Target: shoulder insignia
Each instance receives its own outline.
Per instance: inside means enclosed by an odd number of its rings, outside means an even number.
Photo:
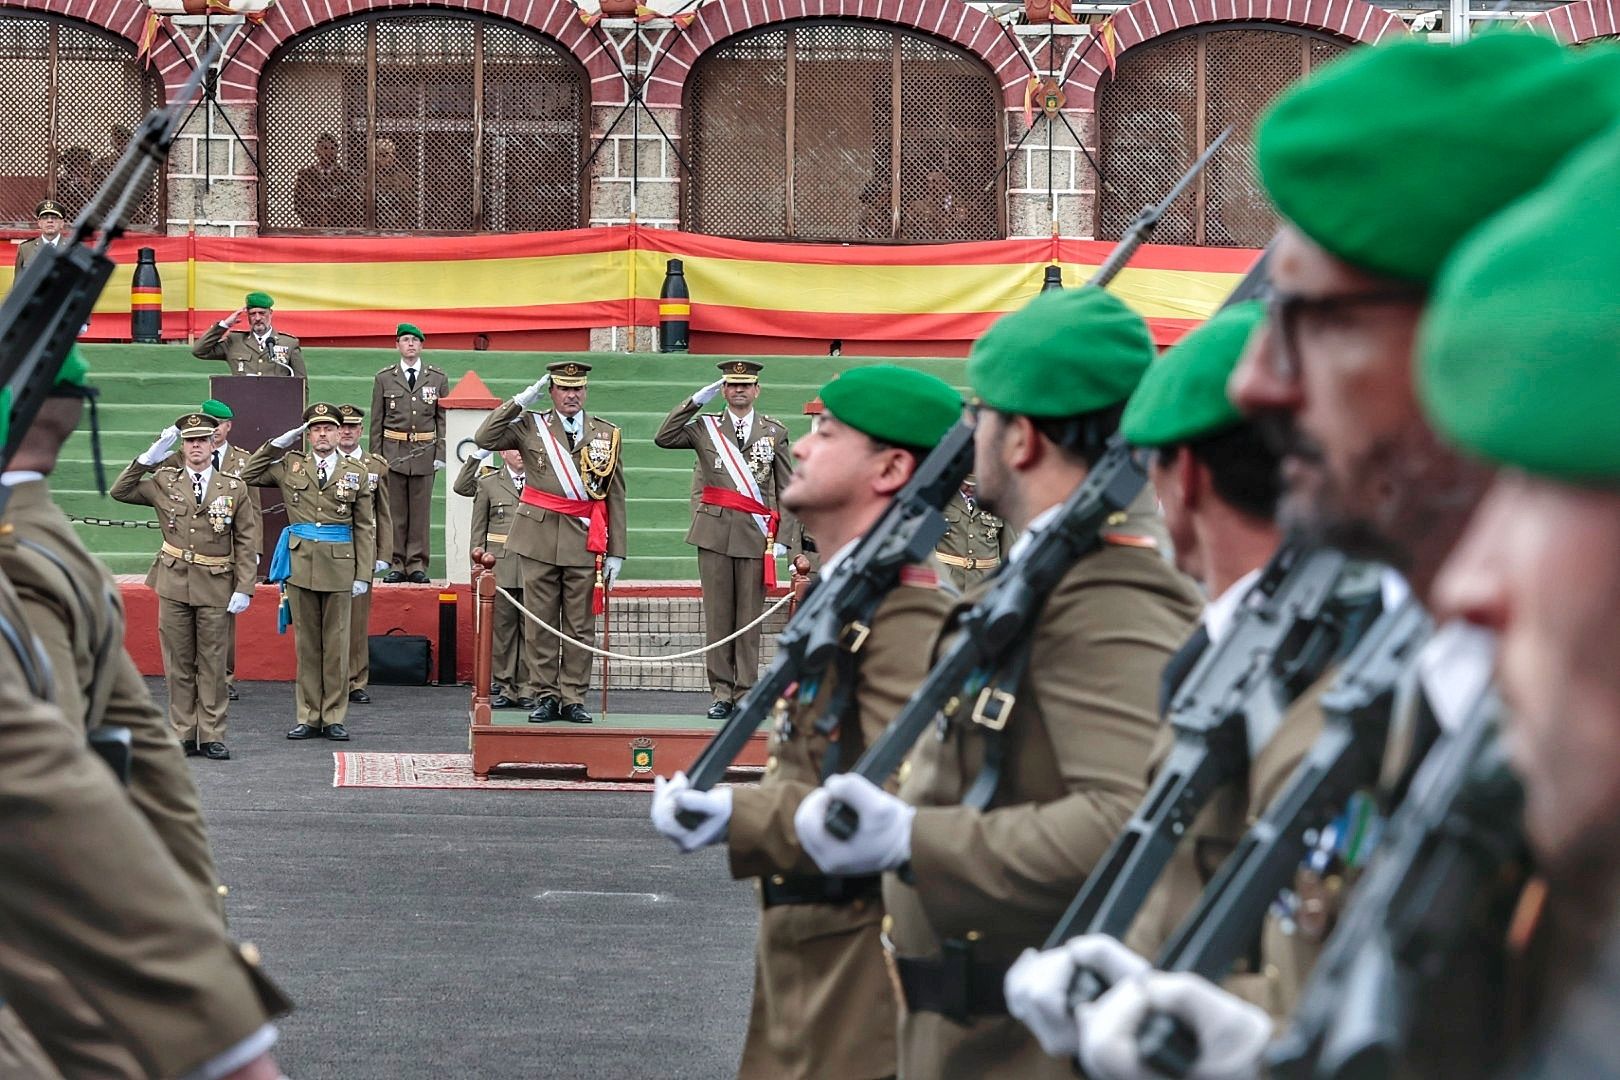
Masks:
[[[376,375],[380,376],[388,372],[397,368],[397,364],[391,364],[380,369],[376,372]]]
[[[899,579],[901,584],[937,590],[940,586],[938,575],[933,569],[923,566],[906,566],[901,569]]]
[[[430,363],[423,365],[427,371],[436,372],[440,374],[445,374],[444,370],[436,365]]]
[[[600,416],[593,416],[592,418],[593,422],[599,423],[604,426],[611,429],[617,429],[618,425]]]
[[[1159,546],[1154,538],[1120,533],[1103,533],[1102,538],[1105,543],[1117,546],[1151,549],[1155,549]]]

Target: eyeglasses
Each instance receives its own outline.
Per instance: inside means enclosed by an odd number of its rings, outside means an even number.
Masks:
[[[1427,298],[1426,290],[1419,286],[1398,286],[1391,288],[1324,296],[1307,296],[1268,288],[1262,296],[1270,329],[1277,339],[1277,347],[1270,350],[1272,374],[1280,380],[1292,384],[1299,379],[1301,367],[1301,351],[1299,343],[1299,325],[1305,317],[1321,320],[1360,308],[1384,306],[1421,306]]]

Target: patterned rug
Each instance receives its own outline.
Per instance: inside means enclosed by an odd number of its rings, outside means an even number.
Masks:
[[[651,792],[652,783],[599,781],[569,777],[569,773],[580,773],[578,765],[530,766],[520,769],[502,769],[485,780],[477,780],[472,771],[470,754],[425,753],[335,752],[333,787],[509,790]]]

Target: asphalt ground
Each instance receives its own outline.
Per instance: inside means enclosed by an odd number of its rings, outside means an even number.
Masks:
[[[757,912],[751,887],[729,878],[722,846],[684,857],[649,825],[647,793],[361,789],[332,787],[333,751],[467,752],[465,688],[372,687],[373,705],[350,707],[351,743],[285,740],[294,721],[291,683],[249,683],[229,711],[229,763],[192,759],[220,871],[230,888],[228,911],[234,936],[259,945],[270,973],[297,1004],[280,1025],[278,1060],[291,1078],[712,1078],[734,1075],[748,1013]],[[708,695],[624,691],[609,700],[614,712],[702,714]],[[161,704],[163,682],[148,680]]]

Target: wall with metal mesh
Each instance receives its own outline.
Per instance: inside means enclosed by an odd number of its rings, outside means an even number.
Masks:
[[[688,80],[686,102],[687,144],[693,171],[684,199],[685,228],[695,231],[746,238],[865,242],[995,239],[1005,235],[1005,211],[997,151],[1001,145],[1000,90],[983,63],[963,51],[927,37],[884,26],[845,21],[807,21],[775,26],[729,40],[703,55]]]
[[[1143,206],[1159,200],[1184,170],[1228,124],[1235,132],[1189,190],[1164,217],[1153,238],[1158,243],[1246,247],[1264,246],[1276,228],[1276,219],[1254,175],[1252,134],[1255,121],[1274,97],[1289,84],[1347,50],[1347,44],[1313,32],[1270,25],[1227,24],[1169,34],[1120,55],[1115,76],[1102,84],[1097,101],[1100,165],[1105,183],[1098,199],[1098,239],[1117,239]]]
[[[588,96],[583,70],[570,54],[543,36],[512,25],[478,17],[416,12],[363,17],[324,27],[295,39],[269,63],[260,89],[261,231],[447,232],[530,231],[576,228],[584,222],[580,178]]]
[[[70,221],[111,171],[135,127],[149,110],[161,103],[161,82],[138,65],[125,42],[87,26],[46,16],[0,14],[0,115],[6,119],[0,130],[0,226],[32,229],[36,204],[47,196],[61,203]],[[164,203],[161,185],[137,207],[130,221],[137,228],[162,230],[163,224],[157,208]]]

